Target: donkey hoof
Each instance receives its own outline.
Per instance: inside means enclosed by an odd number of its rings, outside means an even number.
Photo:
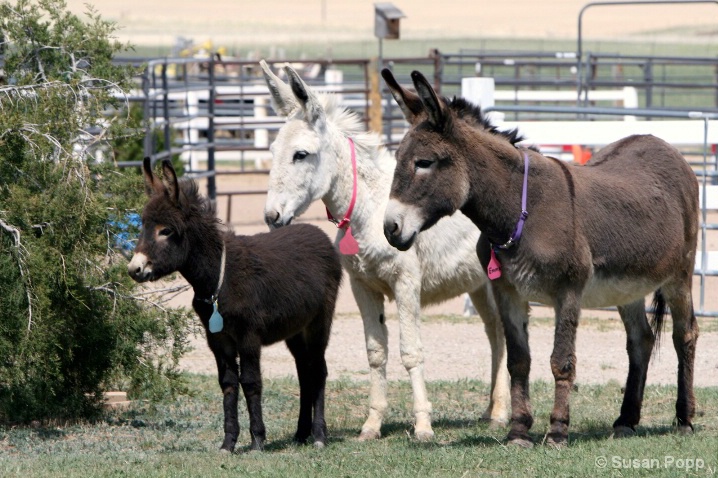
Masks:
[[[556,449],[562,449],[568,447],[568,439],[566,436],[553,434],[549,434],[547,438],[546,443],[549,447]]]
[[[480,421],[487,424],[490,430],[496,430],[504,428],[508,425],[508,421],[504,419],[495,419],[488,417],[481,417]]]
[[[234,452],[235,451],[224,448],[220,448],[219,451],[219,453],[223,455],[226,454],[230,454],[230,455],[234,453]]]
[[[620,425],[613,428],[613,438],[623,438],[630,437],[635,435],[635,431],[632,427]]]
[[[250,451],[256,451],[260,452],[264,450],[264,442],[259,440],[253,440],[250,446]]]
[[[220,448],[220,452],[225,453],[234,453],[235,446],[236,444],[236,440],[230,437],[231,438],[226,438]]]
[[[313,447],[318,450],[323,449],[327,446],[326,445],[324,442],[320,441],[316,441],[313,443]]]
[[[530,439],[531,438],[525,438],[517,437],[519,438],[515,438],[508,440],[508,445],[509,445],[522,448],[529,449],[533,448],[534,444]]]
[[[684,436],[692,435],[694,432],[693,426],[689,425],[680,425],[675,427],[676,433],[676,434]]]
[[[434,430],[428,429],[430,430],[416,430],[415,433],[415,437],[417,441],[422,442],[428,442],[433,440],[435,435],[433,431]]]
[[[358,438],[360,442],[361,441],[369,441],[376,440],[380,438],[381,438],[381,432],[376,430],[368,429],[362,429],[362,430]]]

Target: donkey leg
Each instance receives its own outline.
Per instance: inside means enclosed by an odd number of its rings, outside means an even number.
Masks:
[[[554,446],[565,446],[568,441],[568,430],[570,421],[569,400],[572,387],[575,379],[576,367],[575,340],[580,313],[580,297],[571,291],[558,300],[555,306],[556,320],[553,351],[551,357],[550,362],[555,381],[555,388],[554,405],[550,417],[550,430],[548,436],[547,443]]]
[[[244,394],[248,409],[250,433],[252,441],[251,446],[251,450],[262,450],[266,439],[266,430],[263,422],[261,401],[262,389],[262,382],[260,364],[260,347],[258,346],[253,350],[240,351],[240,375],[239,380]]]
[[[507,366],[510,377],[511,415],[510,429],[507,438],[509,443],[523,447],[532,447],[533,443],[528,433],[533,423],[533,419],[529,394],[529,376],[531,361],[528,339],[528,302],[521,298],[515,288],[507,283],[497,283],[493,287],[495,300],[502,320],[505,335],[507,352]]]
[[[490,398],[488,407],[482,416],[482,420],[488,420],[492,426],[505,426],[508,422],[510,404],[509,377],[506,361],[506,348],[503,327],[490,287],[487,283],[469,294],[476,309],[483,321],[485,330],[490,344],[492,356],[492,364]]]
[[[695,413],[695,398],[693,388],[693,376],[696,345],[699,334],[698,324],[695,318],[692,301],[690,275],[685,283],[674,287],[663,286],[662,289],[671,312],[673,323],[672,339],[678,358],[678,386],[676,406],[676,425],[678,433],[691,433],[693,429],[692,419]]]
[[[628,305],[617,307],[627,333],[627,343],[626,347],[629,359],[629,370],[620,415],[613,424],[614,436],[618,437],[632,434],[635,430],[635,426],[639,423],[649,362],[655,339],[646,317],[644,300],[642,299]]]
[[[314,439],[314,446],[320,448],[325,446],[327,438],[327,429],[324,414],[324,403],[327,372],[325,353],[328,342],[332,316],[330,314],[327,321],[325,316],[319,318],[300,334],[287,342],[295,358],[300,382],[300,414],[297,431],[295,438],[296,442],[304,443],[311,433]],[[325,315],[333,313],[333,307]]]
[[[325,418],[325,396],[326,382],[328,374],[325,356],[326,349],[328,345],[335,306],[334,302],[327,304],[323,312],[308,330],[307,337],[308,349],[310,356],[309,367],[312,374],[312,395],[313,411],[312,432],[314,439],[314,447],[323,448],[326,444],[328,433]]]
[[[420,284],[414,280],[420,276],[417,270],[415,273],[404,271],[394,285],[395,298],[398,310],[400,333],[400,353],[403,365],[409,374],[412,386],[414,403],[415,428],[414,432],[416,440],[425,441],[431,440],[434,436],[431,424],[431,418],[432,406],[428,399],[423,370],[424,363],[423,350],[420,333]]]
[[[224,346],[210,335],[208,343],[215,357],[218,370],[218,382],[223,394],[224,428],[225,435],[220,450],[224,451],[233,452],[239,435],[238,408],[238,398],[239,378],[238,367],[236,357],[236,350],[234,347]]]
[[[388,334],[384,316],[383,295],[368,288],[361,282],[350,276],[350,284],[363,320],[367,354],[370,371],[370,388],[368,417],[361,429],[359,440],[365,440],[378,439],[381,435],[381,426],[388,406],[387,399],[386,368],[388,349]]]
[[[327,429],[324,412],[325,402],[325,393],[327,374],[327,368],[323,350],[318,350],[313,354],[314,356],[310,363],[312,390],[311,396],[314,415],[312,423],[312,433],[314,440],[314,446],[318,448],[323,448],[326,444],[328,434]]]
[[[312,394],[311,371],[308,367],[309,358],[308,354],[307,345],[303,337],[303,333],[300,333],[286,340],[285,342],[295,361],[300,389],[300,407],[296,434],[295,432],[294,440],[299,443],[304,443],[311,433],[312,423]]]

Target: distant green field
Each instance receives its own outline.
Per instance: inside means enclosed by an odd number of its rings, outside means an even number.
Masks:
[[[385,58],[398,57],[426,57],[431,49],[437,49],[443,52],[452,53],[465,49],[485,51],[512,51],[575,52],[577,48],[577,41],[544,39],[527,40],[523,39],[518,40],[491,38],[479,39],[464,39],[396,40],[387,40],[383,42],[383,53]],[[246,60],[250,54],[253,58],[307,59],[330,58],[340,59],[361,58],[370,58],[378,56],[378,41],[357,41],[353,42],[314,43],[296,42],[284,45],[279,44],[269,48],[266,44],[246,45],[229,53]],[[609,41],[585,41],[583,47],[584,52],[668,56],[694,56],[715,57],[718,53],[718,46],[715,42],[697,43],[661,43],[654,41],[613,42]],[[155,47],[137,47],[132,56],[148,57],[165,56],[171,52],[171,46],[157,46]]]

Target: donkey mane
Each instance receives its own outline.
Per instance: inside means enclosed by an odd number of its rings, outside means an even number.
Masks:
[[[200,226],[203,236],[209,234],[213,237],[221,237],[225,235],[226,231],[221,227],[222,223],[220,219],[216,217],[216,209],[210,200],[199,192],[199,185],[194,179],[184,178],[178,178],[177,185],[179,189],[179,195],[180,207],[185,217],[175,216],[175,214],[169,214],[164,218],[179,230],[185,230],[184,224],[190,219]],[[217,231],[218,236],[214,236],[213,231]]]
[[[318,100],[324,109],[328,122],[332,123],[342,134],[353,139],[357,150],[365,152],[364,157],[375,159],[382,156],[373,153],[382,146],[382,141],[378,134],[370,131],[366,131],[364,123],[358,113],[350,109],[339,104],[339,99],[334,93],[315,93]],[[298,110],[302,111],[300,107]]]
[[[218,223],[221,221],[216,218],[216,214],[215,207],[210,200],[199,192],[199,186],[197,182],[190,178],[178,178],[178,185],[180,189],[180,201],[184,202],[184,206],[191,209],[195,213],[199,215],[212,218],[212,222]]]
[[[500,137],[508,141],[514,146],[525,139],[519,132],[517,127],[507,131],[501,131],[497,129],[483,113],[480,107],[472,103],[461,97],[454,97],[450,100],[444,97],[443,102],[462,119],[475,121],[479,127],[492,134]]]

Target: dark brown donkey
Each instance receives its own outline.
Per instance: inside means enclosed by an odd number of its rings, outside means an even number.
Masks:
[[[129,274],[138,282],[158,279],[178,270],[194,288],[193,307],[205,328],[208,344],[217,361],[219,384],[224,395],[224,439],[221,450],[233,451],[238,437],[238,385],[242,386],[248,409],[252,449],[262,449],[266,437],[261,408],[262,384],[260,366],[260,348],[284,339],[295,360],[300,387],[300,409],[295,441],[304,442],[312,433],[316,447],[326,443],[326,426],[324,418],[324,398],[327,370],[324,356],[329,337],[336,299],[342,273],[338,255],[328,237],[317,227],[300,224],[253,236],[236,236],[222,228],[209,201],[198,194],[197,184],[190,180],[178,180],[170,162],[162,162],[163,181],[153,175],[150,160],[144,160],[144,173],[149,199],[142,213],[142,231],[132,259],[128,266]]]
[[[506,335],[512,399],[512,421],[508,439],[515,444],[530,446],[529,430],[533,422],[529,396],[530,361],[527,325],[530,299],[555,307],[555,341],[550,362],[555,381],[555,396],[547,441],[558,446],[567,442],[569,422],[569,396],[576,374],[575,338],[581,307],[617,306],[627,333],[629,371],[621,413],[613,425],[616,435],[629,433],[638,425],[648,363],[667,302],[673,316],[673,342],[679,359],[676,423],[680,431],[690,432],[694,414],[693,367],[698,328],[693,311],[691,289],[698,228],[698,184],[694,173],[676,149],[654,136],[631,136],[602,148],[586,166],[572,166],[515,145],[521,140],[516,131],[498,132],[481,114],[478,108],[461,99],[440,99],[419,71],[411,74],[418,95],[401,87],[387,70],[383,76],[411,126],[397,152],[397,163],[384,225],[386,238],[398,249],[409,249],[418,233],[459,209],[482,230],[476,251],[490,278]],[[653,292],[656,305],[656,332],[652,331],[644,311],[644,298]]]

